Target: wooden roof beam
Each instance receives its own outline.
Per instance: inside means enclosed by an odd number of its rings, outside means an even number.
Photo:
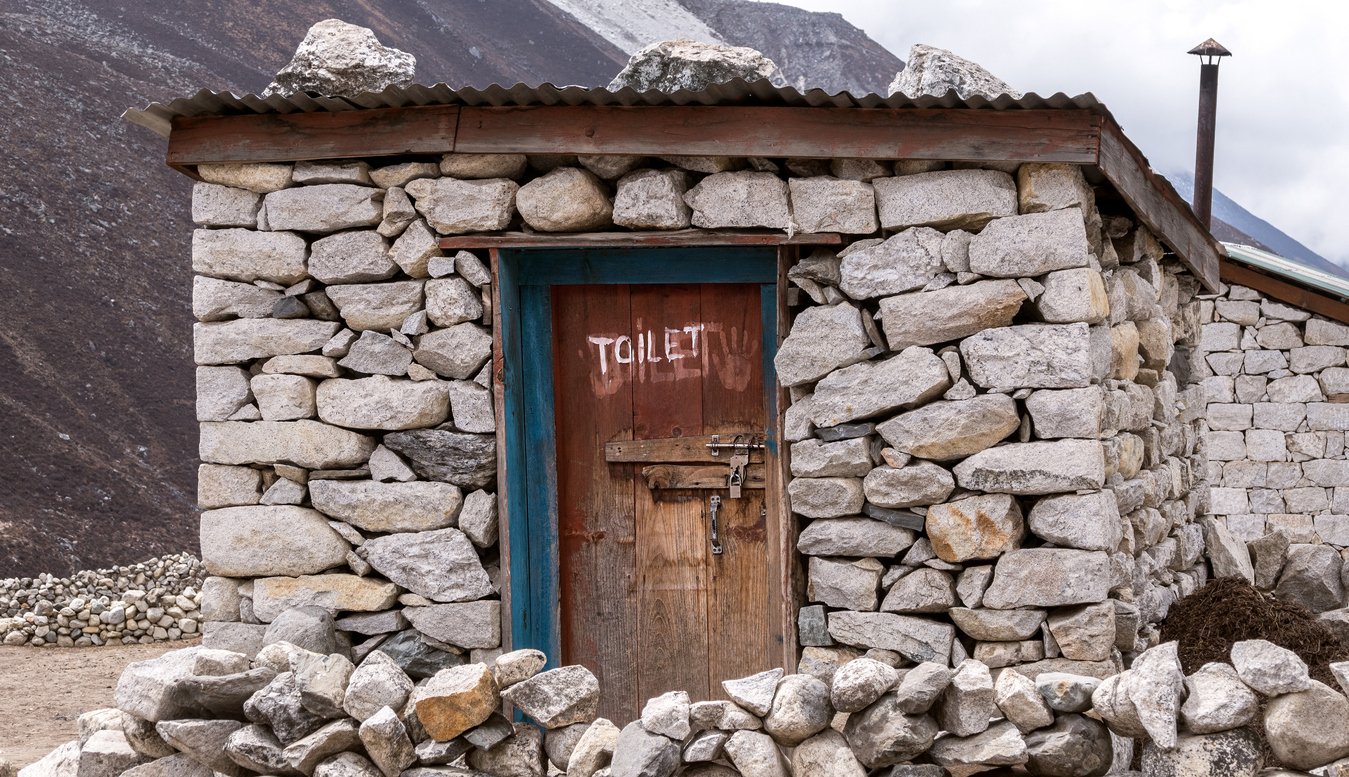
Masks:
[[[548,153],[823,158],[849,158],[1002,161],[1006,160],[1096,163],[1099,115],[1087,110],[868,109],[745,106],[552,106],[519,108],[464,107],[454,150],[458,152],[503,153]]]
[[[907,159],[1096,163],[1100,115],[1086,110],[854,109],[735,106],[566,106],[496,107],[427,106],[404,108],[285,114],[184,117],[174,120],[167,162],[176,166],[224,162],[264,162],[447,153],[605,154]]]
[[[347,158],[364,158],[413,154],[438,154],[453,150],[460,106],[427,106],[421,107],[282,114],[239,115],[204,117],[181,117],[174,120],[168,146],[167,163],[177,168],[207,163],[289,162]]]
[[[1111,119],[1103,119],[1100,137],[1100,153],[1097,166],[1139,218],[1160,240],[1170,246],[1209,291],[1216,291],[1219,283],[1219,259],[1222,254],[1218,243],[1169,184],[1154,172],[1141,152],[1123,133],[1119,126]]]

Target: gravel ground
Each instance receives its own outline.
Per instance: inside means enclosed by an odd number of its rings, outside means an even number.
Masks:
[[[154,657],[171,650],[196,644],[185,641],[147,645],[113,646],[77,648],[0,647],[0,699],[4,700],[4,712],[0,714],[0,755],[19,768],[32,763],[62,743],[78,737],[76,721],[81,712],[112,706],[113,691],[122,670],[129,663]]]

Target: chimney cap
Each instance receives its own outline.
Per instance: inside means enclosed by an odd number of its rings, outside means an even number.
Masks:
[[[1212,38],[1209,38],[1188,51],[1187,53],[1193,55],[1212,57],[1217,57],[1232,56],[1232,53],[1225,47]]]

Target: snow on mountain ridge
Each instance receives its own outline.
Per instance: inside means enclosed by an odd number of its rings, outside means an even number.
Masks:
[[[725,44],[725,40],[697,16],[676,0],[645,0],[639,3],[628,0],[547,0],[567,13],[611,43],[631,55],[651,43],[681,37],[703,42]]]
[[[1215,188],[1213,197],[1214,235],[1221,240],[1249,244],[1254,243],[1256,248],[1264,248],[1284,257],[1341,277],[1349,278],[1349,269],[1321,255],[1266,220],[1253,213]],[[1178,171],[1167,175],[1179,194],[1188,202],[1193,200],[1193,176],[1187,171]],[[1224,226],[1234,231],[1228,234]]]

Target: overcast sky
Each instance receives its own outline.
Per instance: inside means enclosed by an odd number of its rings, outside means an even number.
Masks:
[[[1081,0],[941,0],[934,2],[883,0],[774,0],[811,10],[838,12],[903,59],[914,42],[939,46],[979,63],[1016,88],[1043,94],[1092,92],[1103,102],[1160,172],[1189,171],[1193,168],[1199,61],[1184,52],[1212,36],[1234,53],[1220,65],[1215,182],[1228,196],[1334,262],[1349,266],[1349,218],[1343,213],[1349,194],[1349,55],[1344,42],[1349,29],[1349,4],[1338,0],[1244,0],[1093,2]]]

